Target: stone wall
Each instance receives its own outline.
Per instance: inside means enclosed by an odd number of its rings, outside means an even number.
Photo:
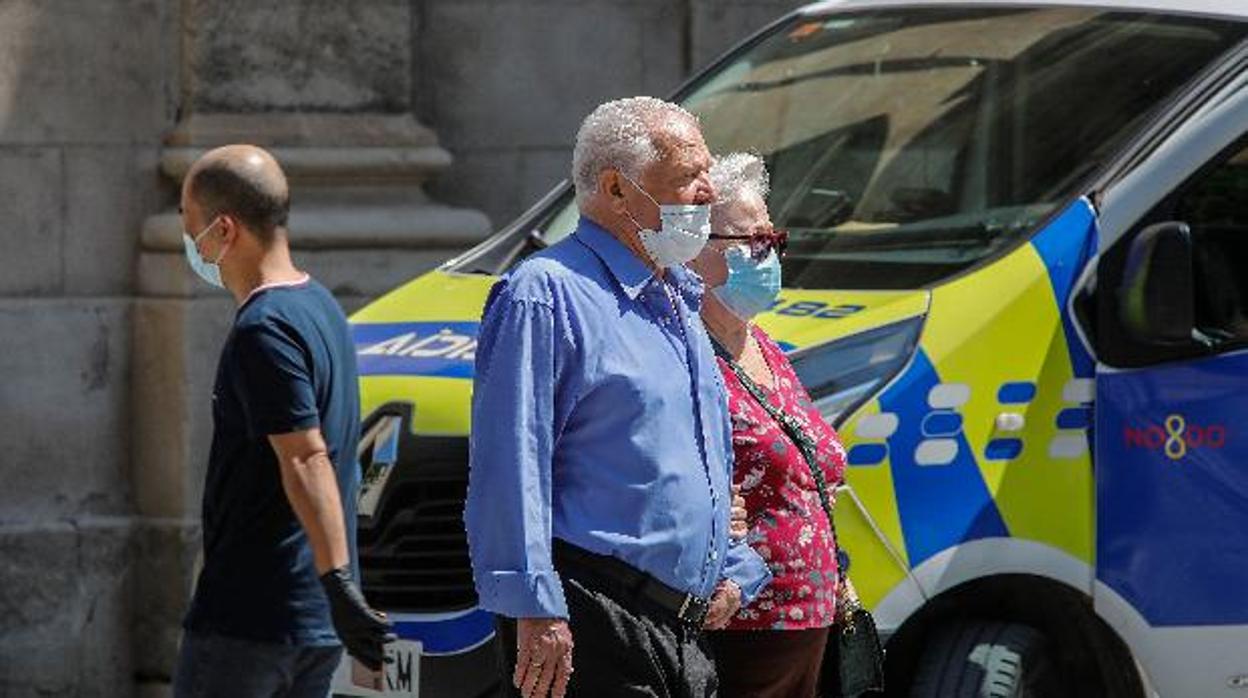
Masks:
[[[168,195],[157,172],[159,137],[173,125],[176,76],[167,63],[178,52],[170,3],[156,0],[6,0],[0,1],[0,483],[0,695],[128,696],[134,688],[130,627],[133,607],[132,503],[129,468],[132,433],[128,423],[134,252],[142,219]]]
[[[571,145],[581,119],[604,100],[641,94],[668,97],[687,77],[754,32],[803,3],[790,0],[429,0],[422,4],[417,34],[418,68],[415,85],[417,115],[440,134],[442,143],[456,155],[456,165],[430,187],[440,200],[484,210],[496,227],[504,225],[569,175]]]
[[[196,518],[208,437],[208,377],[230,315],[230,301],[194,282],[182,262],[176,211],[176,185],[194,155],[218,143],[250,139],[274,148],[293,175],[295,258],[325,280],[350,309],[485,236],[490,225],[477,208],[502,225],[565,175],[576,124],[595,104],[615,96],[670,93],[686,74],[796,2],[766,0],[0,0],[0,491],[0,696],[155,696],[166,691],[198,543]]]

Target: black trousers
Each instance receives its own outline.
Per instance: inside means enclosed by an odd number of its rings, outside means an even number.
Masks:
[[[575,698],[642,697],[667,698],[710,698],[717,695],[715,669],[703,634],[667,620],[658,608],[650,608],[645,599],[617,600],[603,592],[604,584],[596,584],[591,571],[559,569],[570,618],[569,622],[574,641],[573,660],[574,671],[567,695]],[[497,622],[504,695],[519,696],[512,683],[517,651],[515,621],[500,617]]]

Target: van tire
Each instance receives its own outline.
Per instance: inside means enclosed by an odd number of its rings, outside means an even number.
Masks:
[[[910,698],[1064,698],[1067,694],[1060,684],[1045,636],[1031,627],[1020,624],[985,621],[973,621],[959,623],[935,632],[922,652],[910,691]]]

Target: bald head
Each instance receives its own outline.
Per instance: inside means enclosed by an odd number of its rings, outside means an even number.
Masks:
[[[187,175],[183,187],[183,201],[193,203],[204,220],[209,221],[223,215],[230,215],[265,243],[271,242],[277,233],[286,226],[290,207],[289,190],[285,176],[277,162],[266,150],[250,145],[230,145],[211,150],[196,161]]]

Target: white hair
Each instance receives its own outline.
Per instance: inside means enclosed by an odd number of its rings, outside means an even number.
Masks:
[[[726,208],[742,201],[746,196],[754,195],[765,202],[769,191],[769,176],[762,158],[754,153],[735,152],[716,158],[709,171],[709,178],[716,193],[716,208]]]
[[[572,177],[578,204],[583,209],[596,188],[599,175],[606,169],[616,169],[637,182],[647,167],[658,159],[659,153],[654,137],[675,122],[685,121],[696,126],[697,118],[679,105],[652,97],[638,96],[603,103],[587,116],[578,130],[573,154]]]

